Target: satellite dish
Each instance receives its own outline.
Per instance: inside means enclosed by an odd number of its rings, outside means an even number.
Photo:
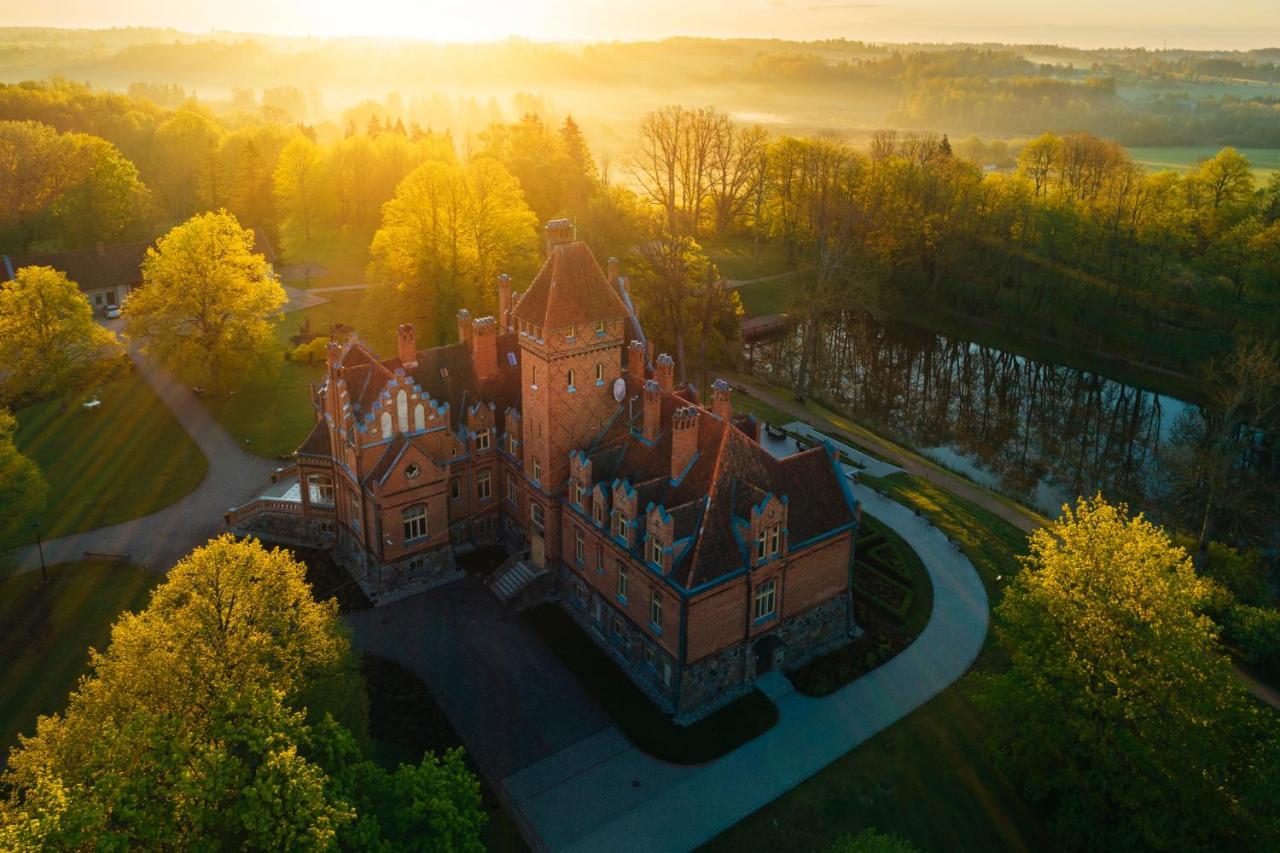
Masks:
[[[626,380],[620,377],[613,382],[613,396],[616,402],[622,402],[626,395]]]

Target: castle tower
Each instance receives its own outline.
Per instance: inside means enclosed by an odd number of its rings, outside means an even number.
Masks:
[[[547,493],[556,493],[568,476],[569,452],[585,447],[617,411],[620,405],[613,397],[612,385],[621,375],[627,309],[584,242],[549,242],[548,257],[534,281],[511,312],[521,348],[522,392],[522,423],[525,475]],[[560,239],[572,234],[571,227],[559,222],[548,225],[548,234]]]

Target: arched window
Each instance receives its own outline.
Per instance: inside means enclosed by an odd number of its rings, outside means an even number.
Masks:
[[[571,367],[567,372],[567,386],[570,388],[574,388],[576,383],[575,382],[575,370]]]
[[[595,380],[597,384],[603,384],[604,380],[604,364],[599,362],[595,366]]]

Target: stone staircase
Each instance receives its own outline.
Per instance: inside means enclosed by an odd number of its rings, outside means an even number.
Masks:
[[[511,557],[490,575],[486,584],[503,603],[509,604],[539,578],[549,574],[546,568],[539,568],[518,557]]]

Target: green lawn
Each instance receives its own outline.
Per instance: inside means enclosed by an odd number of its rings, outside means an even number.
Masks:
[[[759,690],[753,690],[690,726],[677,725],[653,703],[607,655],[555,604],[542,604],[526,612],[523,618],[604,709],[627,738],[639,749],[664,761],[677,764],[698,764],[720,757],[773,727],[778,718],[777,708]]]
[[[925,851],[1041,850],[1051,847],[1040,816],[995,766],[984,745],[991,735],[988,722],[972,702],[976,682],[972,672],[931,701],[827,767],[823,771],[713,840],[706,849],[715,853],[747,849],[820,850],[841,835],[871,827],[908,838]],[[957,541],[976,566],[994,606],[1008,577],[1019,569],[1016,554],[1025,553],[1025,534],[993,514],[922,479],[905,473],[878,479],[864,475],[863,481],[920,510]],[[1003,665],[1001,657],[990,636],[973,670],[979,672]]]
[[[204,400],[212,414],[247,449],[263,457],[278,458],[290,455],[306,437],[315,423],[310,394],[310,383],[318,381],[324,373],[321,364],[303,364],[285,360],[285,354],[294,347],[290,339],[299,333],[302,325],[309,321],[312,332],[327,334],[335,323],[343,323],[356,329],[362,339],[378,350],[384,357],[392,353],[394,329],[382,330],[374,320],[376,306],[365,299],[365,291],[345,291],[325,294],[327,302],[304,310],[286,314],[276,327],[278,350],[271,363],[231,394]]]
[[[304,289],[320,287],[343,286],[364,283],[368,260],[368,241],[341,239],[334,235],[315,236],[311,241],[296,246],[282,245],[281,265],[287,274],[289,267],[296,265],[319,265],[324,271],[298,277],[290,276],[287,284]]]
[[[104,648],[110,638],[109,627],[123,610],[136,611],[145,605],[149,591],[161,577],[130,565],[83,562],[50,566],[50,584],[44,587],[39,572],[20,573],[0,580],[0,756],[6,756],[20,734],[33,734],[37,717],[63,710],[70,692],[86,669],[89,647]]]
[[[1189,171],[1199,160],[1213,157],[1224,146],[1159,146],[1155,147],[1132,147],[1127,149],[1133,160],[1153,171],[1173,170],[1180,172]],[[1273,171],[1280,171],[1280,148],[1236,148],[1239,152],[1250,160],[1255,177],[1264,181]],[[1280,94],[1280,86],[1271,91]]]
[[[709,237],[700,242],[702,249],[715,263],[724,277],[739,280],[746,280],[778,274],[792,269],[785,256],[785,252],[780,244],[761,239],[758,254],[754,238],[747,234],[724,237]]]
[[[47,401],[19,410],[16,439],[19,449],[37,462],[49,483],[48,505],[39,516],[42,536],[50,538],[140,517],[171,504],[195,489],[206,474],[208,461],[144,380],[136,376],[103,385],[98,394],[102,406],[90,412],[73,403],[60,412],[61,401]],[[28,543],[31,537],[24,532],[16,541],[0,542],[0,549]]]
[[[737,289],[746,316],[754,317],[786,313],[791,309],[794,299],[794,294],[801,285],[799,276],[791,277],[743,285]]]

